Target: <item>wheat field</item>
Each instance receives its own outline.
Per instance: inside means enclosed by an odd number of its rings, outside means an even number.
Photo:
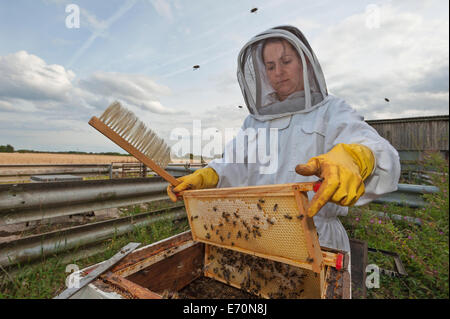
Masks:
[[[71,154],[35,153],[0,153],[0,165],[41,164],[109,164],[112,162],[139,162],[134,157],[130,156],[97,155]]]

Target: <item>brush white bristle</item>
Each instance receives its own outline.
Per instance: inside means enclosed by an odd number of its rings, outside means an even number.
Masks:
[[[167,166],[170,161],[170,149],[163,139],[159,138],[155,132],[148,128],[130,111],[123,107],[120,103],[116,101],[111,104],[103,113],[99,118],[104,123],[123,138],[129,143],[146,156],[153,160],[155,163],[164,168]]]

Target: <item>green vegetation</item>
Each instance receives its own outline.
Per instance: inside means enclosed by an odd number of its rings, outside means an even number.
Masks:
[[[351,209],[348,215],[341,219],[350,237],[361,240],[367,241],[369,247],[395,252],[399,255],[409,276],[392,278],[381,274],[380,288],[367,289],[368,298],[384,299],[411,298],[449,298],[449,198],[448,163],[439,154],[427,154],[426,159],[427,165],[437,169],[436,171],[442,173],[433,175],[433,185],[439,187],[439,193],[423,195],[428,205],[422,209],[414,209],[389,205],[381,205],[371,204],[361,209]],[[368,264],[375,264],[384,269],[395,269],[392,258],[384,256],[380,253],[369,253]],[[386,215],[393,214],[415,217],[421,219],[422,225],[418,225],[407,221],[393,221],[387,218],[382,218],[369,211],[383,211]]]
[[[0,152],[4,152],[13,153],[14,151],[14,147],[9,144],[5,145],[0,145]]]

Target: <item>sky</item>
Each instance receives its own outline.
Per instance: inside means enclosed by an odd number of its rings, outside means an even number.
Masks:
[[[344,99],[367,120],[449,114],[449,5],[447,0],[390,0],[378,1],[348,0],[337,1],[271,0],[82,0],[1,0],[0,5],[0,145],[12,144],[14,148],[47,151],[125,152],[87,124],[90,118],[101,114],[112,101],[117,100],[136,114],[141,121],[172,145],[177,141],[169,138],[176,128],[186,129],[193,133],[193,121],[200,121],[202,129],[216,129],[220,132],[230,128],[239,129],[248,113],[236,76],[238,53],[245,43],[258,33],[275,26],[288,24],[298,27],[308,39],[322,67],[330,93]],[[252,14],[251,8],[259,8]]]

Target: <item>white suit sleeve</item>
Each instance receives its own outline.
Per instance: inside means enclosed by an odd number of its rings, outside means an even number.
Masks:
[[[399,157],[398,153],[390,143],[379,135],[375,129],[365,122],[363,117],[361,116],[344,101],[341,100],[329,110],[328,126],[326,128],[326,137],[325,148],[327,152],[336,145],[340,143],[351,144],[361,144],[367,146],[372,152],[375,158],[375,166],[373,172],[365,181],[365,194],[357,201],[356,205],[358,206],[366,204],[380,196],[386,193],[396,191],[401,171]]]
[[[210,162],[207,167],[211,167],[215,170],[219,177],[219,181],[216,187],[218,188],[238,186],[248,186],[248,176],[247,153],[247,149],[245,148],[243,149],[239,148],[239,152],[244,152],[243,157],[244,163],[237,161],[237,145],[236,137],[226,144],[224,151],[223,157],[219,159],[216,159]],[[238,134],[242,134],[242,131],[246,130],[248,121],[248,116],[245,121]]]

